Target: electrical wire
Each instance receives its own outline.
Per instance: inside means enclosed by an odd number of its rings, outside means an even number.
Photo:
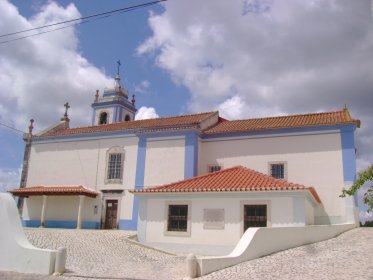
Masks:
[[[34,36],[40,35],[51,32],[60,30],[66,28],[87,23],[91,21],[103,19],[109,17],[113,15],[132,11],[141,8],[157,4],[161,2],[168,1],[166,0],[158,0],[156,1],[150,2],[132,6],[100,13],[88,16],[70,20],[65,21],[46,25],[33,28],[1,35],[0,34],[0,38],[5,37],[11,36],[23,33],[37,30],[50,27],[68,23],[78,21],[82,21],[77,23],[76,23],[57,28],[50,30],[40,32],[16,38],[3,41],[0,41],[0,44],[5,44],[11,42],[20,40]]]
[[[23,133],[21,134],[26,133],[13,127],[0,122],[0,126],[3,126],[14,131],[18,132],[19,133]]]

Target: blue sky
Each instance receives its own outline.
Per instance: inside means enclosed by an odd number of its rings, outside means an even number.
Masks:
[[[68,100],[71,105],[70,115],[72,126],[89,125],[91,117],[90,106],[96,89],[102,90],[111,83],[116,71],[116,62],[119,58],[122,62],[121,75],[124,86],[135,95],[143,116],[163,116],[214,110],[219,110],[221,116],[231,119],[338,110],[347,105],[352,115],[362,121],[362,127],[356,133],[358,170],[362,169],[373,163],[373,152],[371,148],[373,133],[370,125],[373,121],[373,70],[371,66],[373,51],[373,26],[370,0],[306,0],[232,0],[169,0],[163,4],[113,16],[105,19],[7,44],[0,44],[0,99],[0,121],[23,131],[27,129],[29,119],[34,117],[36,132],[54,123],[63,115],[63,104]],[[0,3],[0,34],[116,9],[145,2],[137,0],[118,1],[112,0],[101,1],[97,0],[81,1],[6,0]],[[4,189],[18,184],[19,172],[23,155],[22,135],[0,126],[0,187]]]

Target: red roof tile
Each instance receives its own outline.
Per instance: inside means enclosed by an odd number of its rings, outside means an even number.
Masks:
[[[204,134],[214,134],[232,132],[253,131],[286,128],[295,128],[317,126],[321,126],[343,124],[354,124],[358,127],[360,127],[360,121],[354,119],[350,116],[349,112],[346,108],[341,111],[295,115],[261,118],[219,122],[216,126],[210,128],[204,131]]]
[[[16,196],[25,197],[32,196],[51,195],[56,196],[61,195],[59,196],[66,195],[82,195],[94,198],[99,194],[98,192],[91,190],[82,186],[34,186],[32,187],[21,188],[10,190],[9,191],[9,192]]]
[[[208,119],[218,112],[207,112],[203,113],[177,116],[169,117],[164,117],[152,119],[138,120],[134,121],[120,122],[111,124],[74,128],[70,128],[50,131],[38,136],[41,137],[58,136],[79,134],[94,133],[125,130],[144,129],[148,131],[154,129],[158,128],[165,129],[170,129],[175,130],[175,127],[180,129],[184,129],[186,127],[198,126],[202,121]]]
[[[321,202],[314,188],[308,188],[302,185],[291,183],[285,180],[276,179],[272,177],[242,166],[237,166],[216,172],[194,177],[190,179],[155,187],[145,188],[140,190],[132,191],[134,193],[176,193],[199,192],[229,192],[264,191],[281,191],[308,190],[312,194],[316,201]]]

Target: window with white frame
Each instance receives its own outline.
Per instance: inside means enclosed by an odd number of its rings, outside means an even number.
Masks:
[[[167,231],[186,232],[187,232],[188,224],[188,205],[168,205],[168,216],[167,227]]]
[[[191,201],[166,201],[165,204],[164,235],[167,236],[178,236],[191,237],[191,220],[190,222],[192,210],[191,205]]]
[[[114,147],[110,149],[109,149],[107,153],[107,161],[106,178],[105,183],[121,183],[122,181],[123,175],[124,155],[124,151],[122,148],[118,147]]]
[[[109,157],[108,174],[107,179],[121,179],[122,167],[122,154],[118,153],[120,154],[110,154]]]
[[[208,173],[212,173],[215,172],[222,170],[222,166],[220,165],[208,165]]]
[[[286,163],[284,162],[271,162],[273,163],[269,163],[269,174],[273,177],[277,179],[285,179],[287,178],[286,169]]]

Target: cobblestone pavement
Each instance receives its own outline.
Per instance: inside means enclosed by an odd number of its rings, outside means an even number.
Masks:
[[[336,279],[361,280],[366,279],[373,280],[373,228],[358,228],[342,234],[336,238],[280,252],[269,256],[239,264],[238,265],[215,272],[200,278],[198,280],[217,279],[221,280],[226,279],[232,280],[237,279],[263,280],[261,279],[290,279],[295,280],[299,279],[338,280]]]
[[[25,233],[32,244],[41,248],[57,249],[60,247],[66,247],[68,253],[66,267],[67,271],[62,277],[12,273],[0,273],[0,279],[28,279],[68,280],[83,279],[181,279],[186,275],[185,257],[177,257],[143,247],[129,242],[127,238],[135,232],[108,230],[101,230],[97,231],[91,230],[37,229],[26,229]]]
[[[185,258],[177,257],[143,247],[131,243],[126,239],[133,233],[121,231],[58,230],[54,229],[27,229],[26,234],[32,243],[38,247],[56,249],[63,246],[68,248],[67,271],[63,276],[47,276],[9,272],[0,272],[0,279],[25,280],[34,280],[38,279],[51,280],[113,279],[182,279],[185,275]],[[198,278],[199,280],[212,279],[285,279],[366,279],[373,280],[373,228],[358,228],[345,233],[333,239],[284,251],[265,257],[247,262]]]

